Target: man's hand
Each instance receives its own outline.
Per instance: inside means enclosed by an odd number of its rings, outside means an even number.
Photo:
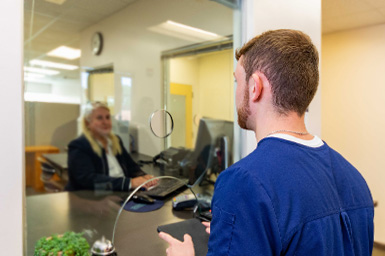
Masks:
[[[206,221],[202,222],[201,223],[207,228],[205,229],[206,233],[210,234],[210,222],[204,222]]]
[[[176,239],[170,235],[166,233],[160,231],[159,236],[159,237],[164,240],[169,244],[169,248],[167,248],[166,252],[167,256],[195,256],[195,253],[193,244],[191,236],[187,234],[184,235],[184,242],[182,242]]]

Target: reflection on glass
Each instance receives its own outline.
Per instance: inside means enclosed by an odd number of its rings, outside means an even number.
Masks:
[[[150,126],[152,131],[154,135],[160,138],[165,138],[171,134],[173,130],[174,126],[173,118],[169,112],[165,110],[158,110],[153,113],[150,118]]]

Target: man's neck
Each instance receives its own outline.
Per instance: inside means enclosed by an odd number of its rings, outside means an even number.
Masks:
[[[298,138],[308,140],[313,139],[313,135],[309,134],[306,128],[304,120],[304,115],[300,116],[295,112],[291,112],[286,115],[280,115],[277,113],[271,113],[271,111],[269,115],[262,115],[261,118],[256,121],[255,129],[255,133],[257,141],[261,140],[267,136],[275,133],[279,133],[288,134]]]

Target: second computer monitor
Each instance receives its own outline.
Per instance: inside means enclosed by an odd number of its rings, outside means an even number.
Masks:
[[[197,137],[193,153],[192,154],[192,160],[194,168],[190,169],[189,178],[189,184],[195,185],[203,180],[210,173],[218,173],[222,171],[233,163],[232,151],[233,147],[233,122],[224,120],[205,118],[201,118],[199,125]]]

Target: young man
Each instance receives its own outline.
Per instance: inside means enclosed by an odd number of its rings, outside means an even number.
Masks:
[[[319,78],[318,65],[318,53],[308,36],[299,31],[291,30],[277,30],[266,32],[252,39],[237,52],[236,57],[238,62],[234,75],[237,81],[236,106],[238,113],[238,123],[243,129],[254,130],[259,146],[249,155],[220,174],[216,183],[212,206],[213,219],[211,223],[208,255],[295,255],[299,256],[364,255],[371,255],[373,243],[373,203],[370,192],[365,181],[356,169],[340,155],[319,138],[307,132],[304,121],[305,112],[316,92]],[[190,237],[185,234],[185,241],[181,242],[164,233],[159,233],[160,237],[168,242],[170,246],[167,250],[168,256],[187,255],[194,255],[193,245]]]

